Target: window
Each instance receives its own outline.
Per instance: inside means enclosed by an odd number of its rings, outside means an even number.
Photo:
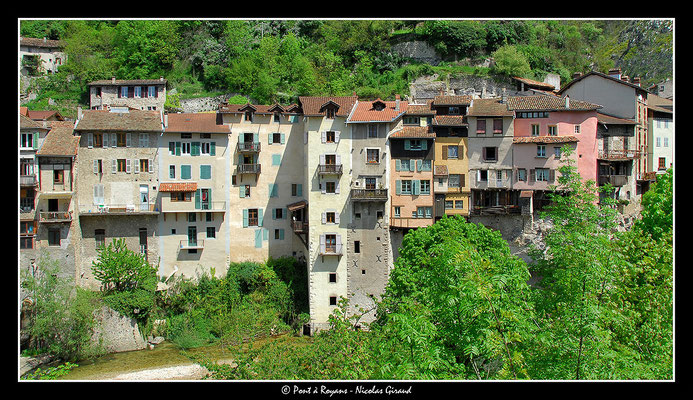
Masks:
[[[282,134],[280,133],[272,133],[271,136],[271,143],[274,144],[281,144],[282,142]]]
[[[211,179],[211,165],[200,165],[200,179]]]
[[[448,177],[448,187],[451,188],[460,188],[460,175],[458,174],[450,174]]]
[[[664,157],[659,157],[658,160],[658,169],[663,170],[661,169],[666,169],[666,158]]]
[[[244,197],[250,197],[250,185],[243,185],[244,193]]]
[[[60,246],[60,229],[48,229],[48,245],[51,246]]]
[[[479,134],[485,134],[486,132],[486,120],[484,119],[479,119],[477,120],[477,124],[476,133]]]
[[[148,93],[148,97],[156,97],[157,95],[157,93],[156,86],[148,86],[147,89]]]
[[[454,207],[454,201],[452,200],[445,200],[445,209],[453,209]]]
[[[245,117],[245,121],[248,122],[253,122],[253,115],[252,111],[246,111],[244,115]]]
[[[331,224],[332,224],[336,223],[335,214],[335,212],[326,212],[325,215],[325,222]]]
[[[484,161],[497,161],[497,148],[495,147],[484,147],[483,150],[483,155]]]
[[[410,180],[402,180],[401,183],[401,194],[404,195],[411,195],[412,193],[412,181]]]
[[[134,97],[137,98],[141,98],[142,92],[142,87],[140,86],[135,86],[134,89]]]
[[[375,164],[379,163],[379,149],[367,149],[367,163],[371,164]]]
[[[669,142],[668,137],[663,137],[663,147],[669,147],[669,143],[667,142]]]
[[[336,193],[336,182],[332,181],[327,181],[329,182],[325,182],[326,189],[326,193]]]
[[[396,206],[395,208],[394,206],[394,216],[395,218],[399,218],[401,213],[401,208],[400,206]]]
[[[334,119],[335,118],[336,110],[333,108],[331,107],[326,110],[326,117],[330,119]]]
[[[33,146],[33,140],[34,134],[32,133],[22,133],[21,136],[21,147],[24,148],[32,148]]]
[[[117,159],[117,172],[126,172],[127,164],[127,163],[126,159]]]
[[[125,133],[118,133],[116,134],[117,138],[117,147],[126,147],[127,143],[127,134]]]
[[[138,170],[141,172],[147,172],[149,167],[148,159],[140,159],[139,162],[140,169]]]
[[[120,88],[120,92],[121,96],[119,97],[128,97],[128,88],[127,86],[123,86]]]
[[[354,241],[354,253],[360,253],[360,241]]]
[[[451,115],[459,115],[460,113],[460,107],[456,106],[449,106],[448,109],[448,114]]]
[[[657,137],[656,140],[656,147],[661,147],[661,137]]]
[[[201,154],[204,154],[209,155],[210,153],[211,143],[209,142],[202,142],[201,145]]]
[[[487,182],[488,180],[488,171],[486,170],[479,170],[478,172],[479,182]]]
[[[210,222],[213,221],[213,214],[211,213],[205,213],[205,220],[206,222]]]
[[[494,119],[493,122],[493,134],[502,133],[503,129],[503,120],[501,119]]]
[[[455,200],[455,209],[463,209],[464,207],[463,200]]]
[[[182,192],[178,191],[180,192],[171,192],[170,197],[171,202],[184,202],[182,201],[188,202],[192,201],[192,192]]]
[[[448,146],[447,147],[448,151],[447,152],[447,156],[450,160],[450,158],[457,159],[458,157],[458,146],[454,145],[450,145]]]
[[[258,209],[248,209],[248,226],[259,226],[258,223],[259,222],[258,215]]]
[[[327,131],[326,134],[326,143],[335,143],[336,139],[336,135],[334,131]]]
[[[92,134],[93,138],[93,146],[96,147],[103,147],[103,134],[99,132],[100,133],[94,133]]]
[[[548,135],[551,136],[556,136],[557,134],[557,126],[553,125],[549,126],[548,127]]]
[[[191,174],[191,165],[181,165],[181,179],[184,180],[188,180],[192,179]]]
[[[410,150],[416,151],[418,150],[422,150],[422,141],[418,139],[414,139],[409,141],[410,143]]]
[[[432,169],[432,160],[421,160],[421,166],[419,172],[427,171],[431,171]]]
[[[169,178],[171,179],[175,179],[176,175],[176,169],[175,165],[170,165],[169,168]]]
[[[517,180],[520,181],[526,181],[526,169],[522,168],[524,169],[518,169],[517,172]]]
[[[415,213],[414,211],[412,217],[417,218],[431,218],[432,212],[432,207],[417,207],[417,209]]]
[[[545,168],[536,168],[535,173],[536,181],[543,181],[545,182],[549,180],[549,169]]]
[[[574,132],[575,134],[579,134],[580,132],[580,125],[575,125],[574,128]]]
[[[403,120],[403,124],[406,125],[420,125],[420,117],[408,116],[410,117],[404,117]]]
[[[206,227],[206,237],[209,238],[215,238],[215,228],[213,227]]]
[[[330,296],[329,299],[329,305],[332,306],[336,306],[337,304],[337,297],[335,296]]]
[[[337,244],[336,240],[337,236],[336,234],[327,234],[323,237],[325,237],[325,253],[337,253]]]
[[[291,188],[292,192],[292,196],[302,196],[302,184],[292,184]]]
[[[192,137],[192,133],[181,133],[180,135],[181,139],[191,139]]]
[[[277,123],[281,122],[280,121],[280,114],[278,113],[274,113],[273,117],[273,121]]]
[[[539,136],[540,132],[540,126],[537,124],[532,124],[531,127],[531,136]]]
[[[53,170],[53,183],[56,184],[63,184],[64,182],[64,170]]]
[[[105,229],[96,229],[94,235],[96,248],[100,247],[105,246]]]
[[[378,136],[378,126],[375,124],[369,124],[368,127],[368,138],[377,138]]]
[[[188,218],[187,219],[188,222],[196,222],[196,213],[192,212],[188,212],[187,215]]]
[[[561,156],[561,148],[559,147],[554,147],[554,157],[556,158],[560,158]]]
[[[337,278],[337,274],[335,273],[329,273],[329,283],[336,283]]]
[[[376,189],[376,182],[378,180],[374,177],[369,177],[365,178],[365,188],[368,189]]]
[[[544,145],[537,145],[537,153],[536,157],[540,157],[545,158],[546,156],[546,146]]]
[[[184,155],[190,155],[191,153],[191,143],[189,142],[182,142],[181,145],[181,154]]]
[[[422,195],[426,195],[430,194],[430,180],[421,180],[420,183],[420,192]]]
[[[409,159],[403,159],[401,160],[400,161],[400,171],[410,171],[411,169],[411,160]]]

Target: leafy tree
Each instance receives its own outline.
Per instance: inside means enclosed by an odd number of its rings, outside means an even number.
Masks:
[[[643,231],[650,234],[656,241],[666,235],[671,235],[673,227],[673,169],[669,168],[664,174],[658,176],[657,180],[651,187],[642,197],[642,210],[641,214],[642,218],[636,221],[636,226]]]
[[[92,262],[92,269],[94,276],[102,285],[102,290],[108,292],[114,291],[121,292],[141,288],[151,288],[151,286],[156,286],[156,269],[145,260],[144,256],[131,250],[126,247],[124,239],[115,239],[107,246],[103,246],[97,249],[97,260]]]
[[[514,46],[508,45],[504,45],[494,52],[492,55],[496,64],[495,68],[497,72],[509,76],[532,77],[532,70],[527,60],[521,52]]]

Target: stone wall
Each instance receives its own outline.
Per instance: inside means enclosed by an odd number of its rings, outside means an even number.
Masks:
[[[234,96],[234,94],[225,94],[220,96],[210,97],[205,97],[185,99],[180,99],[180,105],[183,113],[190,113],[212,111],[216,111],[220,103],[226,102],[229,98]]]
[[[105,306],[95,312],[95,316],[97,323],[92,336],[92,341],[97,344],[101,344],[108,353],[120,352],[136,350],[141,350],[146,348],[146,342],[139,331],[138,324],[132,319],[122,315],[108,307]]]

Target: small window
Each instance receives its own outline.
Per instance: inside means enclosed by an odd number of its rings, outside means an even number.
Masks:
[[[49,229],[48,232],[48,245],[51,246],[60,246],[60,229]]]
[[[534,124],[532,125],[531,126],[531,136],[539,136],[540,132],[540,127],[538,124]]]
[[[518,169],[517,174],[517,180],[520,181],[526,181],[526,169]]]
[[[557,136],[557,126],[553,125],[552,126],[548,126],[548,135],[551,136]]]
[[[378,210],[377,212],[376,210],[376,218],[380,220],[381,219],[383,218],[384,214],[382,210]],[[422,191],[423,193],[423,188]]]
[[[249,209],[248,212],[248,226],[258,226],[258,209]]]
[[[378,126],[375,124],[369,124],[368,127],[368,138],[377,138],[378,136]]]
[[[406,125],[420,125],[420,117],[410,116],[408,117],[404,117],[403,120],[403,124]]]
[[[329,299],[329,305],[332,306],[336,306],[337,304],[337,297],[335,296],[330,296]]]
[[[169,168],[169,178],[171,179],[175,179],[176,175],[176,169],[175,165],[170,165]]]
[[[537,145],[537,153],[536,157],[546,157],[546,146],[544,145]]]
[[[335,212],[326,212],[325,215],[326,219],[326,223],[330,223],[332,224],[336,223],[335,214]]]
[[[181,154],[184,155],[190,155],[191,153],[191,143],[189,142],[182,142],[181,145]]]
[[[448,158],[457,159],[458,157],[458,146],[454,145],[448,145],[447,148],[447,156]]]
[[[213,227],[207,227],[206,230],[206,237],[209,238],[215,238],[215,228]]]
[[[56,184],[63,184],[64,182],[64,170],[60,169],[62,170],[53,170],[53,183]]]
[[[126,142],[127,136],[127,134],[125,133],[118,133],[116,134],[117,138],[117,147],[126,147],[127,141]]]
[[[401,213],[401,208],[400,206],[396,206],[395,208],[394,206],[394,216],[395,218],[399,218]]]
[[[196,213],[192,212],[188,212],[188,222],[196,222]]]
[[[484,160],[487,161],[497,161],[497,148],[495,147],[485,147],[483,148],[483,152]]]
[[[332,193],[330,194],[336,193],[336,182],[332,181],[327,181],[329,182],[325,182],[326,188],[326,193]]]
[[[157,91],[155,86],[148,86],[147,89],[148,93],[148,97],[156,97]]]
[[[501,119],[494,119],[493,122],[493,133],[495,134],[502,133],[503,129],[503,120]]]
[[[336,114],[336,110],[333,108],[331,107],[326,110],[326,117],[330,119],[334,119]]]
[[[379,149],[367,149],[367,163],[371,164],[375,164],[379,163]]]
[[[336,283],[337,278],[337,274],[335,273],[329,273],[329,283]]]
[[[105,229],[96,229],[94,234],[96,247],[97,248],[104,246],[105,246]]]
[[[277,123],[281,122],[280,121],[280,114],[278,113],[274,113],[273,117],[273,121]]]
[[[445,209],[452,209],[454,208],[454,204],[453,200],[445,200]]]
[[[126,159],[117,159],[117,172],[126,172],[127,164],[127,163]]]
[[[147,172],[149,167],[148,159],[140,159],[139,162],[140,168],[140,172]]]
[[[272,133],[271,135],[272,139],[272,143],[275,144],[281,144],[281,133]]]
[[[334,131],[327,131],[326,134],[326,143],[335,143],[336,139],[336,135]]]
[[[486,132],[486,120],[484,119],[478,119],[477,122],[477,126],[476,133],[479,134],[485,134]]]
[[[354,241],[354,253],[360,253],[360,241]]]
[[[211,146],[210,142],[202,142],[201,145],[201,154],[204,154],[209,155],[210,153]]]
[[[580,125],[575,125],[574,128],[574,132],[575,134],[579,134],[580,132]]]

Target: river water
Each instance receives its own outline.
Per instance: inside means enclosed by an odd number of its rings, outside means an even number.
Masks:
[[[134,351],[108,354],[93,360],[78,361],[79,366],[74,368],[67,374],[57,379],[82,381],[101,380],[198,380],[205,375],[205,370],[185,355],[182,349],[172,342],[165,341],[154,348]],[[186,350],[185,353],[197,357],[204,357],[214,362],[232,364],[232,353],[227,347],[216,344]],[[275,340],[286,335],[256,340],[254,344],[260,344]]]

